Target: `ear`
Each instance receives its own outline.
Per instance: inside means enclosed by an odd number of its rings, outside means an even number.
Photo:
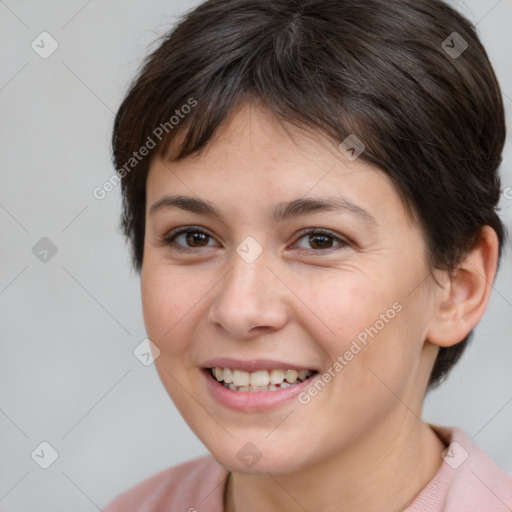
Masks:
[[[453,272],[446,279],[443,289],[436,298],[434,316],[426,334],[426,339],[433,344],[443,347],[451,346],[463,340],[482,318],[488,303],[497,269],[499,241],[496,232],[489,226],[483,226],[472,248]]]

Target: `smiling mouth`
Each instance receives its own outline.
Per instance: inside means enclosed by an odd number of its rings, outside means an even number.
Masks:
[[[234,391],[247,392],[276,391],[284,388],[293,386],[301,383],[318,373],[316,370],[273,369],[269,371],[261,370],[251,372],[235,369],[214,367],[208,369],[208,373],[218,382],[226,388]]]

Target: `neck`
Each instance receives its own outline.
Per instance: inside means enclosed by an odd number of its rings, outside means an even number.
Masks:
[[[264,510],[278,510],[282,512],[303,512],[307,510],[321,510],[325,512],[366,512],[370,510],[389,512],[403,510],[436,474],[442,463],[441,453],[445,446],[428,425],[420,420],[404,406],[397,408],[395,418],[389,417],[387,421],[378,425],[342,452],[286,475],[254,474],[231,473],[226,488],[224,507],[225,512],[254,512]]]

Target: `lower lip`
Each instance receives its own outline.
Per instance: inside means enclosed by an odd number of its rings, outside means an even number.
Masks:
[[[312,383],[312,382],[320,373],[316,373],[300,383],[292,385],[283,389],[271,391],[247,392],[235,391],[225,387],[212,376],[209,369],[203,369],[202,372],[206,380],[206,383],[210,392],[219,404],[234,410],[246,412],[262,411],[278,407],[284,403],[291,400]]]

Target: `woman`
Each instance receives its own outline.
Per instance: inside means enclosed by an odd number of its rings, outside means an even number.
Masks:
[[[115,499],[105,511],[347,511],[504,511],[512,508],[512,480],[461,429],[427,424],[420,419],[424,395],[440,383],[460,357],[487,306],[506,234],[495,209],[500,195],[499,166],[506,134],[501,93],[487,55],[470,23],[441,1],[327,0],[209,0],[190,12],[148,57],[117,113],[113,136],[113,159],[122,182],[124,231],[131,243],[134,268],[140,273],[144,320],[159,376],[178,410],[211,454],[159,472]]]

